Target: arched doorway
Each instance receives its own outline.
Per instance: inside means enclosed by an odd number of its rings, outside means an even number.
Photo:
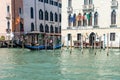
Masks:
[[[94,32],[92,32],[89,37],[89,40],[90,46],[94,46],[94,43],[96,39],[96,36]]]

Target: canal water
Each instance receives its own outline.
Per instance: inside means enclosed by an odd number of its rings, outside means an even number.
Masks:
[[[120,80],[120,50],[116,49],[109,50],[109,56],[107,56],[107,52],[106,50],[102,50],[84,49],[83,51],[83,55],[80,49],[73,49],[71,54],[70,55],[70,50],[64,49],[62,51],[58,50],[52,51],[48,50],[36,51],[31,51],[27,49],[2,49],[1,47],[0,52],[0,80]]]

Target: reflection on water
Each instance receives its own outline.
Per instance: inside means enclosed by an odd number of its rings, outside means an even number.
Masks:
[[[0,49],[0,80],[120,80],[120,51],[117,49],[113,50],[109,50],[109,56],[107,56],[106,51],[107,50],[97,50],[85,49],[83,55],[82,52],[78,49],[73,49],[72,54],[70,54],[70,51],[65,49],[61,52],[60,50],[50,51],[32,51],[25,49]]]

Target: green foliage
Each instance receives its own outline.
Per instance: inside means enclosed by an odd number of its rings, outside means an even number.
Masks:
[[[0,39],[1,41],[5,40],[5,36],[1,36]]]

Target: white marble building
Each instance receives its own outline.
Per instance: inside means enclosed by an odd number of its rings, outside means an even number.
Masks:
[[[69,45],[70,45],[70,40],[68,40],[68,35],[69,33],[72,37],[72,46],[74,45],[73,43],[74,41],[78,41],[87,43],[91,46],[92,46],[94,42],[101,41],[102,41],[102,47],[120,47],[120,14],[120,0],[62,0],[63,5],[62,8],[62,33],[63,41],[64,41],[66,46]]]
[[[0,3],[0,11],[1,9],[0,16],[0,37],[3,36],[7,39],[8,39],[8,36],[10,40],[10,36],[12,28],[12,21],[11,8],[11,0],[1,0]]]

